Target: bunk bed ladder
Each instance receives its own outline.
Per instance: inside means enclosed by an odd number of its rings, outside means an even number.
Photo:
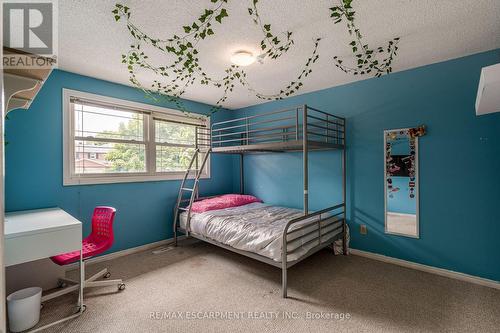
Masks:
[[[186,236],[189,236],[189,223],[191,215],[191,207],[195,199],[197,199],[199,195],[199,181],[211,152],[211,148],[203,151],[199,148],[196,148],[191,160],[182,180],[178,194],[174,214],[173,233],[174,231],[174,246],[177,246],[177,224],[179,217],[181,211],[187,211]],[[187,187],[186,181],[187,182],[189,174],[194,171],[193,187]],[[187,199],[183,199],[183,193],[190,193],[189,200],[189,204],[185,207],[181,207],[182,203],[187,201]],[[198,160],[199,154],[204,152],[205,153],[202,160],[201,166],[198,167]],[[195,164],[195,168],[193,168],[193,164]]]

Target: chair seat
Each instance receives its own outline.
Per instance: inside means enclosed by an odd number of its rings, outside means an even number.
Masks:
[[[96,255],[102,253],[111,247],[112,243],[107,239],[97,239],[91,236],[82,241],[82,245],[83,259],[87,259]],[[73,263],[79,261],[80,257],[80,251],[75,251],[57,255],[50,258],[53,262],[59,265],[65,265]]]

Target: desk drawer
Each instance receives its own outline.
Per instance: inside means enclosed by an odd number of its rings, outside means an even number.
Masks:
[[[5,239],[5,266],[15,265],[52,256],[63,253],[82,249],[82,234],[81,225],[75,225],[75,227],[40,233],[31,234]]]

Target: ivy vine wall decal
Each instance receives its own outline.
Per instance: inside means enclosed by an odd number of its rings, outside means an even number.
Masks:
[[[222,106],[237,83],[246,88],[258,98],[265,100],[278,100],[293,95],[303,87],[304,81],[312,71],[313,66],[319,58],[318,48],[321,41],[320,36],[314,39],[310,55],[305,61],[297,77],[273,94],[266,94],[253,87],[247,79],[247,73],[239,66],[233,64],[226,68],[223,75],[217,77],[209,76],[198,61],[201,55],[197,45],[203,41],[209,40],[224,23],[229,14],[227,7],[229,0],[211,0],[210,7],[202,10],[200,15],[192,22],[182,27],[183,34],[171,36],[165,39],[151,37],[133,23],[131,8],[117,2],[112,12],[116,21],[124,21],[128,30],[134,41],[127,53],[122,55],[122,62],[127,66],[130,82],[149,96],[155,99],[161,96],[176,104],[179,109],[185,110],[180,98],[195,81],[203,85],[210,85],[221,89],[221,95],[216,104],[214,111]],[[355,58],[353,65],[346,65],[347,61],[333,55],[333,64],[343,72],[355,75],[368,75],[379,77],[392,71],[392,63],[397,53],[399,37],[390,40],[386,47],[371,48],[363,42],[363,36],[355,23],[355,12],[352,6],[353,0],[335,0],[333,7],[328,8],[334,24],[345,23],[352,40],[348,46]],[[261,31],[263,36],[260,42],[261,53],[257,58],[261,63],[265,61],[275,61],[287,53],[294,45],[293,32],[287,31],[276,33],[270,23],[263,22],[258,9],[258,0],[249,0],[248,14],[253,22]],[[163,53],[172,56],[174,60],[159,66],[150,62],[149,57],[143,50],[144,43]],[[148,70],[158,76],[149,87],[144,86],[137,77],[138,70]]]
[[[345,21],[348,29],[349,35],[354,38],[349,44],[355,57],[355,67],[350,67],[345,65],[343,60],[336,56],[333,57],[336,67],[347,73],[351,73],[354,75],[372,74],[377,78],[387,73],[388,74],[392,72],[392,62],[397,54],[399,37],[390,40],[385,48],[381,46],[374,49],[369,48],[368,44],[364,44],[362,35],[360,31],[356,26],[354,22],[355,14],[352,5],[353,0],[342,0],[339,5],[330,8],[331,14],[335,24]],[[384,58],[381,60],[379,59],[380,55]]]

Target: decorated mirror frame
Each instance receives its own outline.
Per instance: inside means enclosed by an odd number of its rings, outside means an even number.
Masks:
[[[414,128],[407,128],[384,130],[384,223],[385,233],[395,235],[416,238],[420,238],[419,217],[419,166],[418,145],[419,137],[425,134],[425,126],[421,126]],[[398,212],[388,211],[389,203],[389,199],[393,199],[396,194],[400,199],[403,192],[397,193],[400,189],[396,181],[401,183],[400,177],[408,178],[407,194],[410,201],[408,207],[414,207],[414,213]],[[395,230],[393,221],[392,231],[388,222],[389,213],[392,213],[393,218],[399,217],[402,219],[398,223],[405,223],[401,221],[408,218],[413,219],[411,215],[415,215],[414,219],[415,227],[411,226],[411,231],[403,226],[399,230]],[[408,143],[409,153],[401,155],[390,155],[393,148],[391,141],[395,141],[399,138],[403,139],[408,138]],[[394,156],[398,156],[398,159],[393,159]],[[402,172],[404,175],[397,175]],[[410,221],[410,225],[414,221]]]

